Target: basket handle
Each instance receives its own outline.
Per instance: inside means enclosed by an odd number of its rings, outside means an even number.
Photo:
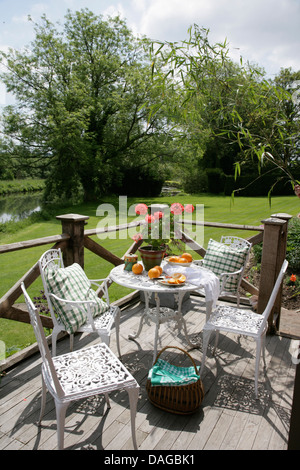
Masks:
[[[192,362],[193,365],[195,369],[196,374],[199,375],[196,365],[195,361],[194,360],[188,352],[176,346],[166,346],[158,353],[155,361],[153,365],[155,365],[160,355],[167,349],[176,349],[182,352],[188,356]]]

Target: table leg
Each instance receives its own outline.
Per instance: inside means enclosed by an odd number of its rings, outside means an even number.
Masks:
[[[150,294],[146,291],[144,291],[145,305],[144,311],[141,317],[138,329],[136,333],[128,335],[128,339],[133,339],[137,338],[140,334],[142,330],[144,320],[146,316],[146,313],[149,309],[149,299],[151,294]]]
[[[182,303],[185,293],[186,292],[182,291],[178,292],[178,310],[177,314],[178,320],[178,329],[180,332],[182,326],[185,338],[188,344],[192,347],[196,346],[189,340],[188,335],[187,329],[186,322],[182,314]]]
[[[153,358],[153,362],[152,365],[155,362],[157,354],[157,353],[158,333],[160,325],[160,299],[158,293],[155,293],[156,309],[156,322],[155,320],[156,326],[155,330],[154,347]]]

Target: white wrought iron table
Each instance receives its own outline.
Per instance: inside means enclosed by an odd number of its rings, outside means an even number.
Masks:
[[[154,322],[156,326],[155,331],[153,361],[155,360],[157,353],[158,332],[160,324],[173,319],[176,323],[179,331],[183,328],[184,335],[186,340],[191,347],[195,347],[195,344],[191,343],[188,337],[187,329],[185,320],[182,314],[182,303],[185,293],[197,290],[202,287],[205,291],[206,303],[206,318],[210,316],[213,307],[218,297],[220,287],[218,277],[206,269],[195,265],[190,266],[189,268],[181,267],[172,268],[167,263],[163,262],[162,265],[164,272],[171,274],[174,269],[178,272],[182,272],[187,276],[187,280],[184,284],[177,287],[173,286],[164,285],[155,279],[150,279],[146,271],[139,275],[137,275],[130,271],[124,270],[123,264],[113,268],[109,275],[110,279],[118,284],[131,289],[140,291],[144,293],[145,301],[145,307],[141,317],[137,332],[133,335],[129,335],[129,339],[135,339],[140,335],[145,320],[149,319]],[[177,309],[160,306],[160,293],[170,293],[174,294],[177,305]],[[150,306],[150,299],[153,293],[156,305],[152,308]]]

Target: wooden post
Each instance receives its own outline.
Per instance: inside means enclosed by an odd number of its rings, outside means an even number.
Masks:
[[[89,216],[85,216],[77,214],[66,214],[64,215],[56,216],[57,219],[61,220],[62,226],[62,234],[68,234],[70,238],[67,246],[63,253],[65,267],[77,262],[84,270],[84,226],[89,218]]]
[[[287,227],[290,216],[287,214],[281,214],[285,218],[279,218],[277,213],[276,216],[262,221],[264,225],[263,248],[262,255],[258,302],[257,313],[262,313],[266,306],[276,281],[278,275],[286,254]],[[278,327],[280,315],[282,289],[279,292],[269,319],[269,332],[274,333]],[[276,327],[274,323],[274,315],[277,314],[276,323]]]
[[[300,364],[298,363],[296,370],[294,389],[293,400],[292,410],[291,415],[289,435],[288,444],[288,450],[300,450]]]

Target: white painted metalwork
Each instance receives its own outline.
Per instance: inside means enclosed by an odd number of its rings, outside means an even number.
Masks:
[[[212,307],[215,303],[217,299],[219,291],[219,280],[212,272],[197,266],[187,268],[181,267],[177,268],[178,272],[182,272],[186,275],[187,279],[186,283],[180,286],[170,286],[160,283],[159,279],[150,279],[146,271],[139,275],[137,275],[130,271],[124,270],[124,266],[120,265],[112,269],[109,275],[111,280],[125,287],[132,289],[136,289],[144,293],[145,303],[145,307],[141,316],[139,326],[137,332],[129,336],[129,339],[134,339],[138,337],[142,330],[144,322],[151,321],[156,325],[154,343],[153,364],[157,355],[158,336],[160,324],[172,320],[180,332],[182,327],[186,342],[192,347],[198,346],[189,341],[186,323],[182,314],[182,303],[185,293],[195,291],[201,284],[206,290],[206,314],[208,319],[212,311]],[[177,308],[172,309],[160,305],[159,293],[167,293],[176,296]],[[150,308],[150,298],[154,293],[156,307]],[[167,268],[167,263],[162,262],[163,273]],[[189,282],[189,276],[191,276],[191,280]]]
[[[46,401],[46,391],[48,390],[54,398],[57,418],[57,429],[58,449],[63,449],[64,443],[64,430],[66,410],[70,402],[99,394],[105,395],[107,405],[110,409],[108,393],[117,390],[124,390],[128,392],[131,415],[131,428],[133,447],[137,448],[135,429],[135,420],[139,390],[139,386],[135,379],[104,342],[90,347],[58,356],[52,357],[45,337],[40,317],[27,292],[23,283],[21,285],[42,358],[42,402],[39,423],[42,419]]]
[[[77,332],[94,332],[98,334],[103,342],[109,346],[111,330],[115,323],[117,348],[119,356],[121,356],[119,340],[120,309],[116,306],[110,305],[108,290],[108,278],[104,279],[90,280],[91,283],[99,287],[103,292],[103,298],[109,306],[108,310],[102,314],[93,318],[90,312],[90,303],[86,301],[78,302],[61,299],[57,297],[49,291],[45,277],[45,273],[48,268],[60,269],[64,267],[62,254],[60,249],[50,249],[43,254],[39,261],[39,266],[45,294],[54,326],[52,332],[52,354],[56,356],[56,347],[57,337],[60,332],[65,330],[64,326],[56,315],[51,299],[54,297],[61,302],[63,302],[71,308],[74,306],[80,307],[80,305],[84,303],[88,309],[88,317],[86,322],[78,328]],[[73,333],[70,337],[70,350],[73,351],[73,341],[74,337]]]
[[[207,349],[211,333],[216,330],[216,340],[215,347],[216,349],[219,333],[220,331],[224,331],[251,337],[256,341],[256,354],[255,377],[255,393],[257,398],[258,392],[258,375],[261,352],[265,363],[264,341],[268,325],[268,318],[271,312],[289,262],[285,260],[282,266],[276,282],[266,307],[262,314],[255,313],[249,310],[226,306],[218,306],[204,326],[203,333],[203,354],[200,375],[203,373]]]

